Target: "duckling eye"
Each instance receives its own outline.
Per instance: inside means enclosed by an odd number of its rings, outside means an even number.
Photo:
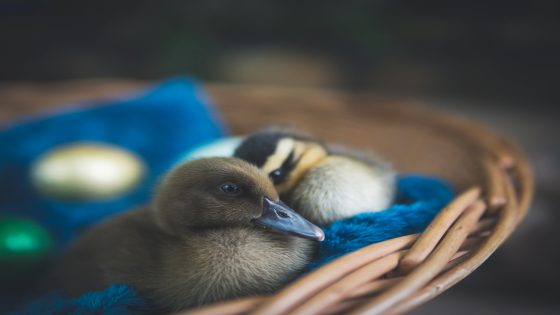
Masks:
[[[275,185],[279,184],[285,180],[290,171],[292,171],[298,162],[294,160],[295,154],[293,150],[292,150],[280,167],[274,170],[268,174],[270,179],[272,180]]]
[[[225,183],[220,186],[220,190],[227,195],[232,196],[237,196],[241,194],[242,192],[241,186],[240,188],[239,185],[232,183]]]
[[[269,173],[269,176],[274,183],[277,184],[280,182],[283,177],[283,173],[281,168],[279,168]]]

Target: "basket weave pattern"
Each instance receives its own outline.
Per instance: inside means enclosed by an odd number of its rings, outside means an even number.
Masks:
[[[533,195],[532,172],[525,158],[515,146],[505,139],[473,123],[451,115],[400,102],[326,91],[222,85],[212,85],[207,87],[218,109],[235,133],[247,133],[271,124],[288,124],[311,132],[324,139],[374,151],[391,161],[399,171],[433,174],[449,181],[461,192],[433,221],[422,234],[404,236],[368,246],[338,259],[299,279],[272,296],[251,297],[180,313],[201,315],[206,314],[398,314],[403,313],[435,297],[465,277],[483,263],[513,231],[525,215]],[[12,110],[1,112],[0,123],[41,110],[50,105],[108,98],[124,91],[140,87],[144,83],[125,81],[93,81],[43,85],[17,85],[0,87],[0,94],[4,107]]]

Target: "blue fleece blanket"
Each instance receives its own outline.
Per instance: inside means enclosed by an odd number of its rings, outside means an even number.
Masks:
[[[138,91],[113,102],[83,109],[83,104],[68,106],[66,110],[44,117],[36,117],[8,126],[0,132],[0,212],[29,218],[40,222],[50,230],[60,248],[73,238],[78,232],[105,217],[147,202],[159,177],[163,173],[187,150],[221,137],[226,133],[201,89],[192,80],[179,78],[167,81],[146,91]],[[142,158],[148,169],[148,174],[144,181],[134,190],[116,199],[90,202],[64,202],[46,199],[35,191],[29,180],[30,164],[40,155],[57,146],[82,141],[89,141],[105,143],[122,147],[135,153]]]
[[[131,93],[111,102],[89,106],[85,104],[72,104],[55,113],[30,118],[0,128],[0,215],[8,214],[30,219],[43,225],[52,235],[59,250],[82,230],[107,216],[144,204],[149,200],[158,178],[188,150],[226,135],[223,126],[203,92],[192,80],[178,77],[148,89]],[[91,141],[105,143],[126,148],[141,157],[147,168],[147,175],[137,188],[121,196],[108,200],[85,202],[64,202],[45,198],[34,190],[29,179],[30,166],[37,157],[54,147],[81,141]],[[103,294],[92,294],[72,302],[73,307],[81,309],[84,304],[99,305],[102,314],[115,305],[102,299],[108,296],[119,301],[124,293],[129,294],[130,290],[121,288],[118,295],[113,288]],[[0,313],[4,313],[6,309],[24,297],[13,292],[13,288],[0,278]],[[53,312],[66,310],[58,299],[45,300]],[[38,314],[48,314],[44,310],[50,308],[46,306]]]
[[[420,232],[424,229],[438,212],[450,201],[454,194],[452,190],[446,183],[434,178],[412,175],[401,177],[398,182],[398,197],[394,205],[384,211],[373,213],[363,213],[348,219],[337,221],[324,228],[326,237],[320,248],[320,257],[310,265],[310,270],[320,266],[342,255],[370,244],[396,237]],[[76,299],[67,299],[55,293],[38,299],[14,314],[28,314],[32,315],[47,314],[134,314],[150,311],[143,301],[132,289],[124,285],[113,285],[104,291],[89,293]]]

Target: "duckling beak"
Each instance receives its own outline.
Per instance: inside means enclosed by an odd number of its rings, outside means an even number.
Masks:
[[[261,226],[283,234],[291,235],[318,241],[323,241],[325,237],[324,232],[318,227],[310,222],[280,201],[274,201],[264,196],[263,201],[263,210],[262,215],[254,219],[255,223]]]

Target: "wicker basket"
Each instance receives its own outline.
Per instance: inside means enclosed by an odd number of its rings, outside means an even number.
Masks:
[[[533,191],[533,180],[530,168],[524,156],[507,140],[475,124],[450,115],[425,109],[419,106],[361,96],[314,90],[287,89],[263,87],[213,85],[206,87],[234,133],[247,133],[271,124],[287,124],[297,126],[325,139],[375,151],[391,161],[400,172],[417,172],[433,174],[451,182],[461,193],[438,215],[422,234],[406,236],[371,245],[342,257],[294,282],[273,296],[252,297],[210,306],[181,314],[347,314],[396,314],[403,313],[435,297],[465,277],[485,261],[512,232],[524,216],[531,200]],[[143,83],[124,81],[90,81],[58,84],[46,86],[29,85],[7,86],[0,89],[3,108],[15,109],[1,114],[0,121],[5,121],[49,105],[110,97],[123,91],[139,87]]]

